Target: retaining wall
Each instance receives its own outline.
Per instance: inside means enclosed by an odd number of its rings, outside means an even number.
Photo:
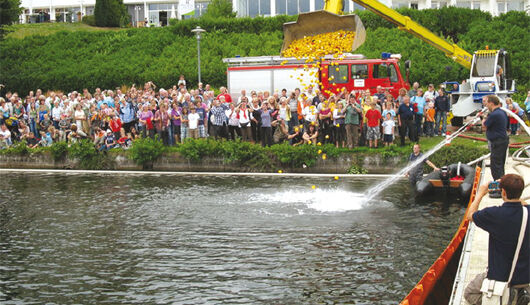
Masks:
[[[333,173],[342,174],[346,173],[350,166],[355,163],[361,166],[372,174],[391,173],[404,166],[406,162],[400,156],[392,157],[385,159],[380,155],[349,154],[340,156],[336,158],[329,158],[325,160],[318,159],[315,165],[306,168],[298,167],[286,166],[279,168],[285,172],[308,173]],[[162,156],[148,168],[157,171],[177,171],[218,172],[264,172],[263,170],[255,168],[243,167],[236,163],[226,163],[223,158],[204,158],[199,162],[191,162],[177,154],[171,154]],[[0,168],[48,169],[79,169],[78,160],[68,158],[61,161],[55,161],[51,155],[47,153],[42,154],[18,155],[0,155]],[[109,156],[113,161],[112,169],[117,170],[140,170],[144,169],[122,154],[112,154]]]

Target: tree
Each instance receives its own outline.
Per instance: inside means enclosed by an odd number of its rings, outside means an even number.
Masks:
[[[130,18],[127,12],[125,5],[123,4],[123,0],[96,0],[95,9],[94,11],[96,26],[105,27],[122,27],[126,26],[129,22]]]
[[[21,6],[21,0],[0,0],[0,38],[2,38],[7,31],[5,27],[7,25],[13,24],[19,20],[19,16],[23,9]]]
[[[227,17],[231,18],[236,17],[236,12],[233,12],[232,5],[232,1],[230,0],[212,0],[209,4],[206,13],[202,16],[207,17],[216,18],[223,17]]]

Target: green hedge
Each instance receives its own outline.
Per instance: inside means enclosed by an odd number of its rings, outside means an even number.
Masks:
[[[226,66],[221,60],[226,57],[243,56],[278,55],[283,37],[281,30],[283,22],[295,20],[296,16],[278,16],[271,18],[260,17],[254,18],[194,19],[172,22],[171,26],[164,28],[149,28],[94,32],[60,32],[47,36],[34,35],[23,39],[8,38],[0,42],[0,83],[5,84],[7,90],[17,91],[23,95],[34,89],[71,91],[86,88],[93,90],[97,87],[112,88],[123,85],[138,84],[151,80],[160,87],[168,87],[177,83],[179,74],[184,74],[193,87],[197,78],[196,42],[190,31],[198,25],[208,30],[201,42],[202,79],[215,87],[226,85]],[[522,87],[530,87],[530,49],[525,47],[530,39],[530,17],[521,12],[512,12],[493,19],[489,14],[476,10],[447,8],[439,10],[403,10],[403,12],[435,32],[459,41],[459,45],[470,52],[488,45],[492,48],[504,48],[512,54],[515,78]],[[419,80],[422,84],[442,82],[446,80],[462,80],[468,77],[469,71],[459,66],[441,52],[409,34],[401,31],[371,12],[358,12],[367,27],[367,41],[357,52],[373,58],[378,58],[382,52],[403,53],[403,59],[412,59],[411,81]],[[453,66],[452,70],[446,73],[445,66]]]

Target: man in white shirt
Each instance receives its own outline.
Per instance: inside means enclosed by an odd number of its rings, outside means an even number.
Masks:
[[[426,91],[423,96],[427,105],[429,102],[433,102],[434,103],[435,98],[438,97],[439,93],[435,91],[434,86],[433,84],[429,84],[427,93]]]
[[[188,137],[196,139],[199,138],[198,125],[200,117],[196,110],[196,107],[192,104],[190,108],[190,112],[191,111],[188,115],[188,122],[189,126],[188,131]]]
[[[52,119],[54,127],[57,129],[59,128],[59,122],[63,113],[64,112],[62,107],[60,106],[58,101],[56,99],[53,103],[54,106],[53,107],[51,113],[52,111]]]

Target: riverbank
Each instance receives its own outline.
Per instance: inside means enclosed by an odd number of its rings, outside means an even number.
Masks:
[[[136,140],[130,150],[113,149],[106,153],[98,152],[90,142],[81,142],[69,146],[64,142],[55,143],[50,147],[31,149],[23,144],[17,144],[9,149],[0,151],[0,168],[93,170],[158,171],[183,172],[213,172],[294,173],[353,174],[384,174],[391,173],[406,165],[408,156],[412,150],[411,144],[405,147],[395,146],[373,149],[359,147],[352,150],[336,147],[330,144],[324,145],[305,145],[294,147],[285,144],[266,147],[250,143],[206,139],[190,140],[175,147],[165,147],[159,142],[148,139]],[[430,160],[439,166],[459,162],[468,162],[488,153],[486,142],[458,138],[430,157]],[[423,151],[427,151],[441,141],[441,136],[432,138],[423,138],[420,142]],[[523,140],[521,138],[513,138],[514,142]]]

